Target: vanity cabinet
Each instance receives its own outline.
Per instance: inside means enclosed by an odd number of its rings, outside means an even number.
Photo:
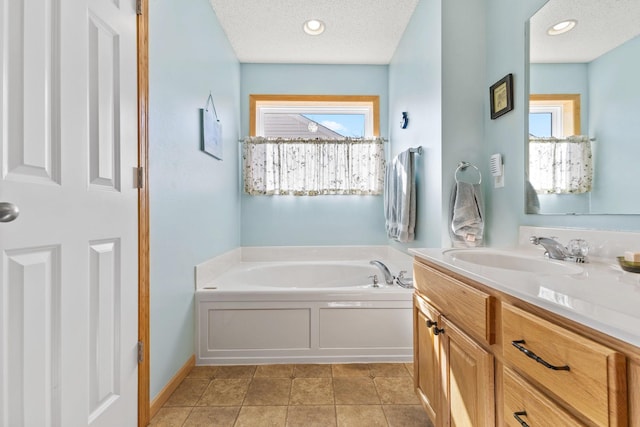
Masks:
[[[626,418],[626,361],[624,355],[612,349],[573,333],[509,304],[502,304],[502,314],[503,356],[506,365],[512,366],[529,377],[534,379],[547,391],[555,395],[597,425],[623,425]]]
[[[441,276],[431,276],[435,283],[434,288],[425,288],[414,295],[414,381],[417,394],[435,426],[495,426],[494,377],[494,356],[477,341],[488,343],[492,335],[488,321],[490,312],[490,297],[460,282]],[[430,272],[416,268],[414,272],[414,281],[420,275],[416,283],[423,283]],[[469,332],[464,332],[453,319],[465,325]]]
[[[436,426],[438,424],[437,419],[440,412],[439,405],[440,399],[439,395],[440,391],[439,340],[440,333],[436,334],[433,327],[439,320],[440,314],[421,297],[414,295],[414,384],[417,394],[429,416]]]
[[[441,386],[443,393],[442,406],[443,426],[473,426],[486,427],[495,426],[494,380],[494,356],[444,317],[441,316],[439,324],[442,330],[440,343],[441,367]]]
[[[550,427],[565,426],[578,426],[583,425],[576,419],[558,405],[541,393],[537,391],[534,387],[509,368],[503,367],[503,382],[504,404],[503,403],[505,425],[512,427],[521,427],[523,422],[530,426],[546,426]]]
[[[552,313],[416,257],[414,265],[414,379],[416,391],[435,427],[462,426],[636,426],[640,426],[640,349]]]

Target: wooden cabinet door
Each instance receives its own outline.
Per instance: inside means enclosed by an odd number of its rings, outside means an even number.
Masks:
[[[441,315],[438,326],[445,331],[440,333],[441,378],[444,395],[441,407],[442,427],[448,427],[487,427],[495,425],[494,361],[493,356]]]
[[[439,341],[438,336],[434,334],[433,322],[437,322],[439,317],[439,313],[419,297],[416,296],[414,307],[414,383],[416,392],[422,403],[433,424],[437,426],[438,422],[440,385],[439,378],[440,371],[439,366]]]

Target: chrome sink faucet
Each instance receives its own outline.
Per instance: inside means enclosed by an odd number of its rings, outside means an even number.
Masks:
[[[588,252],[588,246],[587,242],[581,239],[575,239],[570,241],[568,247],[564,246],[552,237],[544,237],[530,236],[530,242],[535,245],[542,245],[545,249],[545,255],[551,259],[576,262],[581,263],[587,262],[586,256]]]
[[[369,264],[374,265],[379,268],[383,275],[386,284],[391,285],[394,283],[394,277],[389,270],[385,264],[380,261],[375,260],[371,260]]]

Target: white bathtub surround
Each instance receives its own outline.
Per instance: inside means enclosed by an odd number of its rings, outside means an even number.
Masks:
[[[637,248],[640,243],[640,233],[611,231],[530,227],[522,226],[518,246],[504,250],[493,248],[470,249],[474,251],[497,251],[513,256],[522,256],[531,261],[529,271],[525,268],[519,271],[482,265],[455,258],[450,250],[438,249],[410,249],[414,254],[474,280],[547,310],[634,345],[640,347],[640,275],[623,271],[617,263],[616,256],[623,256],[625,248]],[[592,249],[588,256],[590,262],[583,264],[570,263],[566,261],[546,260],[543,255],[544,249],[530,243],[528,238],[533,235],[540,237],[556,237],[560,243],[565,244],[572,239],[583,239],[588,241]],[[567,273],[536,270],[535,263],[539,260],[546,263],[571,266]]]
[[[326,363],[351,362],[403,362],[412,360],[412,290],[384,284],[382,273],[368,262],[374,259],[383,261],[395,276],[401,269],[411,271],[412,257],[389,247],[291,247],[241,248],[240,262],[222,268],[218,259],[197,267],[199,271],[196,295],[197,337],[197,364]],[[378,288],[373,286],[371,276],[377,274],[380,281]],[[224,254],[226,261],[237,261],[236,255]]]
[[[222,274],[234,268],[241,268],[241,264],[262,262],[343,261],[357,261],[386,260],[391,271],[395,275],[401,270],[405,270],[410,274],[412,270],[412,256],[388,246],[273,246],[271,247],[241,247],[228,252],[197,265],[195,269],[196,289],[204,288],[215,280]],[[377,276],[382,280],[381,273]]]
[[[237,248],[195,266],[195,277],[196,289],[198,288],[198,284],[203,287],[211,278],[219,276],[241,262],[242,252],[242,248]]]

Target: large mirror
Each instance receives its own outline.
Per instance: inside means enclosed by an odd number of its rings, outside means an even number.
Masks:
[[[529,114],[529,139],[525,159],[527,213],[554,214],[640,214],[640,0],[550,0],[530,19],[529,32],[529,92],[532,98]],[[574,27],[565,32],[565,27]]]

